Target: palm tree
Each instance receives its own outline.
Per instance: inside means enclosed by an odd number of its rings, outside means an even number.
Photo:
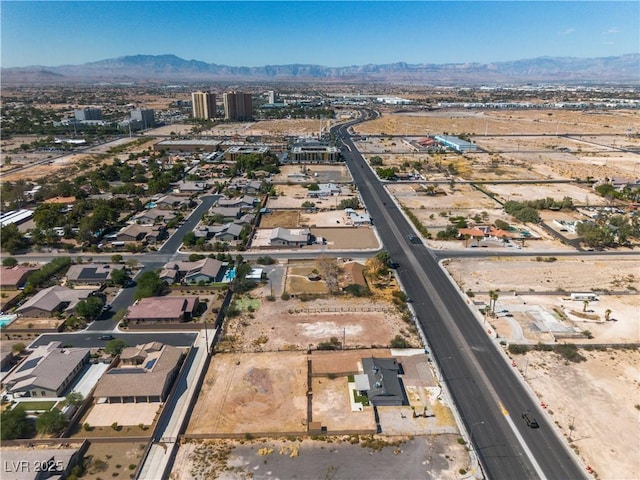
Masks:
[[[496,304],[498,297],[499,296],[497,292],[493,290],[489,290],[489,295],[490,301],[489,306],[492,312],[492,314],[495,314],[495,310]]]

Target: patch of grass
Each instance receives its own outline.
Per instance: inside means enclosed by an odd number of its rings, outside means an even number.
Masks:
[[[52,409],[56,405],[57,401],[27,401],[25,402],[21,402],[19,403],[25,410],[30,411],[48,411]]]

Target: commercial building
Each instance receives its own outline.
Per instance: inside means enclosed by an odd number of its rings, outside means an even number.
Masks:
[[[75,120],[80,121],[99,121],[103,120],[102,109],[100,108],[85,108],[79,109],[74,110],[74,114]]]
[[[131,111],[130,118],[131,116],[131,122],[137,124],[139,128],[147,129],[155,125],[155,113],[153,109],[135,109]]]
[[[292,148],[290,159],[291,159],[291,163],[324,163],[335,162],[339,160],[339,153],[338,148],[334,146],[322,145],[297,145]]]
[[[225,120],[242,121],[251,120],[253,117],[253,113],[252,98],[251,94],[235,91],[229,92],[223,94],[225,116]]]
[[[439,135],[434,137],[437,142],[444,146],[461,153],[478,151],[478,147],[472,143],[462,139],[455,136],[445,135]]]
[[[153,146],[154,151],[165,150],[171,152],[194,152],[198,151],[207,152],[214,152],[218,151],[219,147],[222,142],[218,140],[202,139],[182,139],[178,140],[164,140],[157,143]]]
[[[198,91],[192,93],[192,110],[193,118],[200,119],[214,119],[216,115],[216,99],[215,94],[207,92]]]

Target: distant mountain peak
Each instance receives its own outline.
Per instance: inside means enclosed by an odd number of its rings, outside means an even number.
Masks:
[[[182,82],[231,81],[330,81],[373,82],[443,84],[516,83],[520,82],[607,83],[640,84],[640,53],[612,57],[586,58],[545,56],[531,59],[483,64],[474,62],[438,64],[411,64],[401,61],[389,64],[354,65],[345,67],[331,67],[309,64],[267,65],[260,67],[237,67],[184,59],[173,54],[152,55],[136,54],[77,65],[46,67],[37,66],[2,69],[3,84],[30,83],[105,81],[118,81],[124,78],[128,81],[151,82],[178,81]]]

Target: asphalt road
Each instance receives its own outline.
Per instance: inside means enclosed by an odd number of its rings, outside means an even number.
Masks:
[[[413,307],[430,345],[431,353],[439,365],[450,392],[471,437],[471,441],[485,473],[490,479],[575,479],[586,478],[581,466],[576,463],[564,440],[557,435],[545,412],[541,411],[520,378],[494,343],[443,270],[439,267],[435,253],[421,244],[412,243],[408,237],[416,234],[348,137],[348,124],[335,128],[346,148],[343,153],[369,213],[374,217],[379,234],[394,261],[400,264],[397,272],[409,297],[414,300]],[[529,408],[539,421],[540,428],[531,430],[521,418],[521,412]]]
[[[64,345],[69,347],[92,348],[104,347],[109,340],[100,340],[99,337],[106,334],[111,334],[114,338],[123,340],[130,346],[156,341],[166,344],[178,347],[186,347],[191,346],[199,332],[159,332],[127,333],[113,332],[108,330],[102,331],[86,331],[79,331],[81,332],[53,334],[44,334],[40,336],[32,343],[31,347],[36,347],[41,345],[45,345],[53,341],[60,341]]]

